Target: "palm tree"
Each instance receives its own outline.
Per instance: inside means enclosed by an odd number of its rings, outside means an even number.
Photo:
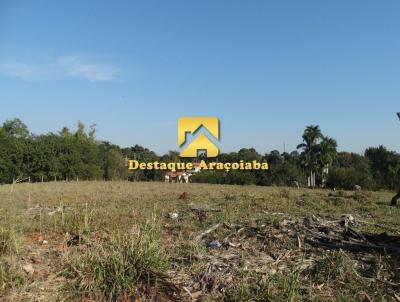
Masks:
[[[325,136],[323,136],[321,141],[319,145],[319,159],[321,167],[330,166],[333,162],[336,156],[337,152],[336,147],[337,149],[337,143],[335,139]]]
[[[320,138],[322,138],[322,134],[320,129],[318,125],[309,125],[311,126],[307,126],[302,136],[303,140],[303,143],[299,144],[297,147],[298,149],[303,148],[304,151],[310,150],[313,146],[317,145]]]
[[[319,171],[323,172],[322,173],[321,176],[321,180],[322,184],[325,184],[327,180],[327,176],[329,171],[329,166],[331,166],[336,156],[337,152],[336,147],[337,149],[337,143],[335,139],[328,137],[323,136],[319,145],[319,158],[318,162],[319,166]]]
[[[307,126],[302,136],[304,142],[297,146],[297,149],[303,149],[302,157],[301,159],[302,163],[308,171],[310,173],[311,185],[315,185],[315,181],[313,181],[316,169],[318,165],[319,143],[320,139],[323,137],[320,129],[318,125],[311,125]]]

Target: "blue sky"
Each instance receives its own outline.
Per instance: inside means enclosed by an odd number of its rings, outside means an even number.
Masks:
[[[293,150],[301,140],[301,135],[306,125],[319,124],[323,133],[337,139],[340,150],[362,152],[367,147],[382,144],[393,150],[400,151],[400,124],[394,113],[400,110],[400,1],[395,1],[205,1],[22,1],[0,0],[0,121],[13,117],[20,117],[33,133],[57,132],[65,125],[75,130],[78,119],[89,125],[95,122],[98,126],[98,138],[124,146],[140,144],[161,153],[177,148],[177,119],[181,116],[217,115],[221,121],[221,151],[226,152],[253,146],[262,153],[276,149]]]

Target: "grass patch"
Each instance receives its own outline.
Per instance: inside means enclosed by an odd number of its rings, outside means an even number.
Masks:
[[[17,237],[15,233],[9,229],[5,227],[0,227],[0,256],[6,255],[17,254],[18,254],[18,249],[19,245]]]
[[[20,286],[24,284],[26,280],[25,281],[25,276],[23,275],[20,268],[17,264],[13,258],[2,258],[0,261],[0,290],[3,291],[11,288],[15,288]],[[1,293],[0,291],[0,295],[1,297]]]
[[[22,273],[21,269],[18,265],[15,257],[19,252],[19,247],[20,243],[17,235],[13,231],[6,227],[0,227],[0,289],[1,291],[17,287],[25,283],[25,279]]]
[[[326,256],[323,257],[317,261],[314,267],[314,275],[316,280],[320,283],[324,283],[329,284],[332,282],[336,282],[339,280],[344,282],[356,276],[356,269],[354,261],[347,255],[341,251],[334,251],[332,252],[327,252]]]
[[[159,242],[160,236],[159,230],[156,227],[147,224],[129,234],[116,234],[111,236],[103,242],[99,243],[95,243],[83,254],[75,254],[68,258],[65,267],[65,274],[68,279],[73,280],[69,284],[68,292],[73,292],[76,298],[88,298],[112,301],[116,301],[122,297],[138,297],[142,295],[141,289],[145,286],[152,285],[154,286],[158,278],[167,268],[167,260]]]

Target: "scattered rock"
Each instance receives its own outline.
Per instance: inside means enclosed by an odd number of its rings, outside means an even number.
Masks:
[[[33,275],[35,270],[34,269],[32,265],[30,264],[26,264],[28,265],[24,265],[22,268],[26,274],[27,274],[31,276]]]
[[[179,214],[175,212],[170,212],[169,214],[168,212],[168,217],[173,220],[175,220],[179,218]]]
[[[222,244],[217,240],[213,240],[209,242],[208,245],[209,248],[215,248],[213,249],[221,248],[222,246]]]
[[[42,243],[43,245],[47,245],[49,242],[47,240],[43,240]]]

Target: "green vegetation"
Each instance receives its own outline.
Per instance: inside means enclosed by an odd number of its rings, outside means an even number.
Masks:
[[[25,280],[20,267],[16,261],[16,257],[19,251],[19,246],[20,244],[16,234],[11,230],[7,227],[3,226],[0,229],[0,290],[6,290],[12,288],[18,287],[24,284]]]
[[[167,265],[164,253],[159,242],[159,231],[154,229],[154,226],[146,224],[144,226],[125,234],[114,233],[104,240],[98,242],[94,241],[91,242],[92,247],[83,254],[75,254],[65,259],[65,265],[64,276],[74,281],[68,284],[65,290],[67,294],[73,293],[76,299],[81,299],[85,297],[100,300],[114,301],[122,297],[134,297],[139,290],[140,286],[150,285],[154,286],[162,272],[166,269]]]
[[[164,175],[163,171],[141,170],[128,172],[125,159],[136,159],[142,162],[159,162],[180,161],[179,154],[173,151],[161,156],[147,149],[137,145],[129,148],[122,148],[113,144],[96,140],[96,128],[93,124],[87,132],[80,121],[75,133],[64,127],[60,132],[41,135],[30,134],[26,125],[18,119],[6,120],[0,128],[0,183],[22,182],[29,180],[33,182],[60,180],[119,180],[144,181],[163,180]],[[353,189],[355,185],[371,190],[391,189],[396,191],[400,186],[400,154],[386,150],[383,146],[368,148],[363,155],[336,151],[337,144],[335,140],[322,134],[320,127],[311,125],[306,128],[302,136],[303,142],[297,146],[301,152],[281,153],[275,150],[262,155],[252,148],[242,149],[237,152],[223,153],[217,157],[218,162],[267,161],[270,167],[269,171],[232,172],[216,171],[205,171],[192,177],[191,181],[204,183],[245,185],[252,184],[266,186],[270,185],[291,186],[296,182],[303,186],[307,186],[307,177],[315,175],[316,185],[347,189]]]

